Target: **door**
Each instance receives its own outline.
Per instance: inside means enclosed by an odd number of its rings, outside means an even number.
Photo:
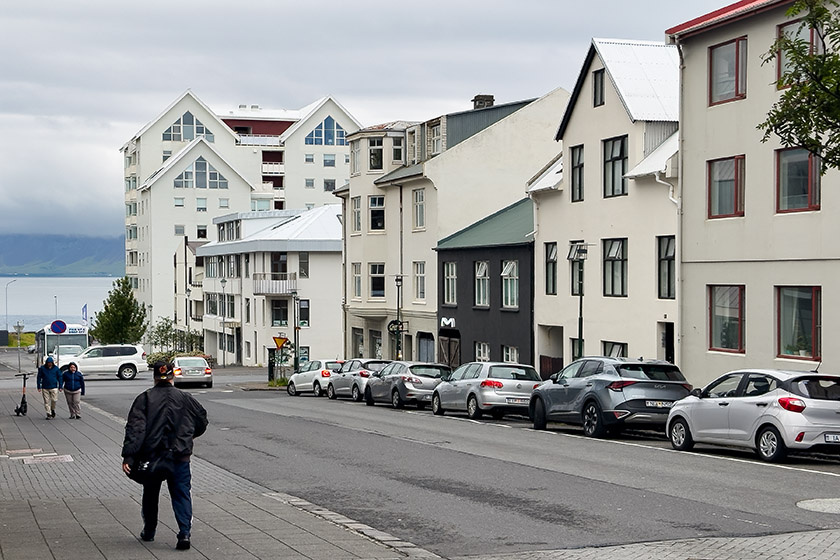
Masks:
[[[451,409],[454,405],[458,388],[458,383],[460,383],[467,370],[473,364],[467,363],[457,368],[447,380],[438,385],[437,389],[441,403],[441,406],[445,409]]]
[[[674,330],[674,322],[664,322],[663,340],[664,360],[670,363],[675,363],[675,353]]]
[[[367,387],[370,391],[371,396],[376,400],[383,400],[383,397],[387,392],[385,376],[395,367],[393,365],[389,365],[377,372],[371,371],[370,376],[367,383]]]
[[[105,371],[104,364],[104,349],[100,347],[90,349],[78,357],[77,364],[79,370],[83,373],[97,373]]]
[[[417,361],[424,362],[435,362],[435,347],[434,338],[431,333],[421,332],[417,332]]]
[[[778,386],[778,380],[765,374],[749,373],[743,391],[731,401],[729,408],[729,434],[732,439],[742,442],[750,441],[754,433],[765,414],[772,408],[773,392]]]
[[[459,410],[467,410],[467,399],[469,395],[477,390],[479,384],[485,376],[481,374],[486,364],[480,363],[471,363],[468,367],[462,379],[455,383],[456,388],[452,407]]]
[[[567,391],[569,384],[569,380],[575,378],[579,369],[583,366],[584,361],[578,361],[572,363],[559,373],[556,382],[553,382],[548,386],[545,394],[548,402],[545,403],[547,414],[551,417],[558,417],[568,413],[570,409],[570,404]]]
[[[566,396],[569,408],[568,412],[572,414],[578,414],[582,412],[583,404],[583,400],[590,391],[593,385],[593,377],[602,371],[602,363],[595,360],[585,360],[574,378],[569,379]]]
[[[722,377],[711,384],[704,390],[701,397],[692,407],[690,413],[690,419],[691,427],[695,440],[729,440],[729,407],[736,398],[743,374],[737,373]]]

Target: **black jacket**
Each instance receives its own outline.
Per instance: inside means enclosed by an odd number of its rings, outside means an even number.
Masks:
[[[159,382],[152,388],[142,393],[134,400],[127,419],[122,455],[126,462],[132,463],[137,457],[149,457],[156,451],[166,449],[171,441],[172,449],[176,459],[187,460],[193,450],[193,439],[203,434],[208,424],[206,410],[189,394],[176,388],[170,382]]]

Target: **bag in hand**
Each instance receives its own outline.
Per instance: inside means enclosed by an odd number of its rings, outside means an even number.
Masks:
[[[140,484],[156,480],[163,480],[170,476],[174,471],[174,459],[172,450],[163,450],[149,458],[144,458],[139,460],[132,466],[131,471],[128,475],[130,479]]]

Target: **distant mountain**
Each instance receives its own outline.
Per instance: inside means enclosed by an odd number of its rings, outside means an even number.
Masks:
[[[125,244],[124,237],[86,237],[63,234],[50,235],[0,234],[0,276],[27,274],[33,276],[86,276],[111,276],[120,277],[125,275]]]

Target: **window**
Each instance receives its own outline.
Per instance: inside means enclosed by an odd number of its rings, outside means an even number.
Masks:
[[[315,179],[313,178],[305,178],[305,188],[310,189],[314,189],[314,183]]]
[[[745,286],[709,286],[710,349],[738,352],[744,352],[744,302]]]
[[[250,304],[251,302],[250,298],[245,298],[245,310],[244,308],[245,314],[245,322],[250,324],[251,320],[251,308]]]
[[[604,296],[620,297],[627,296],[627,239],[608,239],[603,241],[603,268],[604,272],[603,287]]]
[[[162,153],[162,162],[166,162],[172,155],[172,151],[170,150],[163,150]]]
[[[457,284],[457,262],[446,262],[443,264],[444,272],[444,296],[443,303],[446,305],[457,305],[457,300],[456,290]]]
[[[661,299],[675,299],[675,236],[661,236],[657,238],[658,254],[658,297]]]
[[[369,156],[369,170],[383,170],[383,138],[368,138]]]
[[[709,48],[709,105],[746,98],[746,71],[747,41],[746,36]]]
[[[623,176],[627,171],[627,136],[624,136],[603,141],[604,155],[604,173],[603,177],[604,185],[604,197],[611,197],[625,195],[627,194],[627,179]]]
[[[709,218],[740,216],[744,215],[745,160],[743,155],[730,158],[708,161],[708,187],[709,207],[708,214]]]
[[[800,356],[815,360],[821,357],[821,287],[777,287],[778,329],[778,355],[783,356]]]
[[[271,209],[271,199],[251,199],[251,211],[267,211]]]
[[[509,363],[518,363],[519,359],[518,352],[518,347],[502,345],[502,361]]]
[[[602,341],[603,356],[614,357],[628,357],[627,343],[616,342],[606,341]]]
[[[584,200],[584,158],[584,148],[582,144],[579,146],[571,147],[570,151],[571,161],[571,190],[572,188],[571,199],[572,202],[579,202]]]
[[[308,153],[304,155],[304,159],[305,163],[314,163],[314,154]]]
[[[185,226],[183,225],[174,225],[174,231],[175,235],[184,235],[185,233]]]
[[[198,157],[194,162],[184,169],[184,171],[174,179],[174,188],[195,188],[228,189],[228,184],[227,179],[202,157]]]
[[[305,138],[305,145],[326,145],[331,146],[333,145],[342,146],[347,144],[344,130],[331,116],[327,116],[324,121],[318,124]]]
[[[577,360],[582,357],[584,353],[582,349],[585,348],[585,341],[578,338],[570,338],[570,342],[572,361]]]
[[[425,189],[421,188],[412,190],[413,204],[413,225],[414,229],[421,229],[425,228]]]
[[[335,190],[335,187],[336,183],[335,179],[324,179],[323,187],[325,192],[331,192]]]
[[[475,361],[480,361],[485,362],[490,361],[490,348],[488,343],[484,342],[475,342],[474,348],[475,352]]]
[[[350,170],[351,174],[358,173],[361,171],[361,140],[356,140],[350,143]]]
[[[809,54],[823,54],[825,51],[823,40],[816,31],[801,20],[797,20],[779,26],[778,31],[778,37],[785,36],[794,41],[801,41],[809,45]],[[792,66],[787,54],[783,51],[780,51],[777,56],[777,84],[779,88],[788,86],[791,83],[782,83],[784,74],[792,70]]]
[[[229,208],[229,199],[227,198],[220,198],[219,201],[219,208]]]
[[[208,130],[204,126],[191,112],[187,111],[182,116],[163,132],[162,141],[190,141],[199,136],[203,136],[208,142],[214,142],[214,135]]]
[[[298,322],[299,326],[304,327],[310,327],[310,301],[307,299],[300,299],[298,302]]]
[[[361,224],[361,197],[352,197],[351,200],[351,216],[352,232],[355,233],[361,232],[362,227]]]
[[[344,161],[345,165],[350,163],[350,155],[349,153],[345,153],[344,156]]]
[[[196,235],[197,239],[207,239],[207,226],[205,225],[197,225],[196,228]]]
[[[326,167],[335,167],[336,165],[336,155],[334,154],[324,154],[323,157],[323,166]]]
[[[403,138],[399,137],[400,138],[394,137],[396,138],[392,138],[392,161],[396,163],[402,163],[404,157],[403,142]]]
[[[185,205],[185,201],[184,197],[175,197],[174,200],[174,206],[177,208],[183,208]]]
[[[288,271],[288,254],[285,252],[272,252],[270,258],[270,272],[274,274],[286,274]]]
[[[369,209],[370,217],[369,226],[370,230],[380,231],[385,229],[385,219],[384,196],[369,196]]]
[[[361,263],[352,263],[351,267],[352,271],[352,294],[354,298],[362,298],[362,280]]]
[[[593,106],[597,107],[604,105],[605,89],[605,73],[604,69],[600,69],[593,72]]]
[[[442,143],[441,128],[440,123],[436,125],[432,126],[430,130],[431,148],[432,155],[440,154],[442,150]]]
[[[205,198],[196,198],[196,211],[199,212],[206,212],[207,210],[207,199]]]
[[[413,263],[414,296],[415,300],[425,300],[425,262],[421,261]]]
[[[777,150],[777,212],[783,212],[820,209],[820,159],[806,150],[799,148]]]
[[[557,242],[544,243],[545,251],[545,291],[546,295],[557,295]]]
[[[372,263],[369,265],[370,275],[370,297],[375,298],[385,298],[385,267],[384,263]]]
[[[286,326],[288,325],[289,307],[288,300],[272,300],[271,317],[272,325],[273,327]]]
[[[475,295],[474,302],[475,306],[480,306],[485,307],[489,306],[489,282],[488,261],[477,261],[475,264]]]
[[[369,330],[370,348],[370,356],[378,359],[382,359],[382,335],[381,331],[375,330]]]
[[[510,309],[513,308],[518,308],[519,296],[519,292],[518,261],[514,260],[502,261],[502,307]]]
[[[299,252],[298,256],[299,262],[299,278],[309,278],[309,252]]]

